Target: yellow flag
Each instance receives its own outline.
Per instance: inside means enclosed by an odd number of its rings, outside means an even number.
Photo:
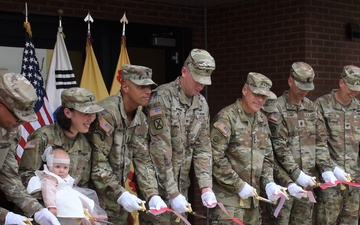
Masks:
[[[125,64],[130,64],[130,62],[126,47],[126,36],[124,35],[122,35],[121,40],[121,45],[120,54],[115,72],[112,84],[110,91],[110,95],[113,95],[117,93],[120,89],[121,73],[122,65]]]
[[[90,37],[87,38],[86,49],[86,57],[84,65],[83,72],[80,84],[80,87],[85,88],[93,92],[95,96],[96,101],[99,101],[109,96],[107,89],[105,84],[95,55],[93,49]]]

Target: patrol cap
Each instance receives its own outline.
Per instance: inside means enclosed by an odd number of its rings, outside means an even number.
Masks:
[[[270,113],[278,112],[279,111],[276,106],[277,100],[275,99],[269,99],[264,103],[266,104],[263,104],[262,108],[265,112]]]
[[[151,69],[147,67],[136,65],[124,64],[122,67],[122,78],[126,80],[129,80],[138,85],[143,86],[153,85],[157,86],[157,84],[151,79],[152,77],[152,69]]]
[[[275,94],[274,93],[270,91],[272,84],[271,80],[262,74],[254,72],[250,72],[247,77],[246,85],[248,86],[253,93],[257,94],[264,95],[269,99],[275,99],[277,98]]]
[[[83,113],[96,113],[101,111],[105,109],[96,104],[95,103],[95,95],[90,91],[84,88],[74,87],[64,90],[61,94],[62,107],[71,108]]]
[[[0,75],[0,97],[10,104],[15,114],[20,120],[28,122],[36,121],[38,119],[33,108],[38,99],[36,92],[32,84],[23,76],[19,74],[15,73],[6,73]]]
[[[211,85],[211,75],[212,73],[215,69],[215,61],[213,57],[205,50],[201,49],[193,49],[189,54],[185,62],[188,67],[193,78],[196,82],[206,85]]]
[[[360,91],[360,68],[353,65],[347,65],[346,67],[345,65],[341,74],[341,77],[346,84],[349,89],[353,91]]]
[[[314,90],[314,84],[313,82],[315,75],[313,68],[308,64],[304,62],[294,62],[292,65],[290,72],[291,77],[295,80],[295,84],[299,89],[307,91]]]

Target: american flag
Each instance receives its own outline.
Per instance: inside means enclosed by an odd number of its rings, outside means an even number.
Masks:
[[[21,127],[21,138],[17,149],[17,153],[16,157],[19,163],[19,161],[23,153],[27,138],[32,132],[41,127],[53,123],[52,112],[47,96],[44,86],[44,81],[42,76],[40,72],[39,65],[36,55],[35,50],[30,34],[31,34],[30,26],[29,22],[24,24],[27,29],[25,33],[25,47],[23,53],[22,65],[21,70],[21,74],[27,78],[31,82],[35,89],[38,97],[38,101],[35,105],[34,109],[38,117],[38,121],[24,123]]]

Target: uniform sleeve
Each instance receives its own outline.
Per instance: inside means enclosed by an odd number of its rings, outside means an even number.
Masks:
[[[265,189],[266,184],[271,183],[269,182],[274,182],[273,174],[274,172],[274,156],[273,149],[272,147],[270,138],[267,138],[267,146],[265,150],[265,154],[264,158],[263,163],[261,174],[261,178],[260,180],[262,188]],[[270,132],[268,129],[268,133],[270,136]]]
[[[197,178],[200,189],[208,187],[212,188],[212,152],[209,134],[209,115],[207,115],[205,120],[202,125],[202,128],[197,139],[195,143],[193,155],[193,162],[195,174]]]
[[[5,219],[8,212],[9,211],[1,207],[0,208],[0,225],[4,225],[5,223]]]
[[[15,157],[16,147],[9,149],[5,159],[4,164],[0,171],[0,187],[3,191],[7,198],[14,203],[29,216],[31,216],[37,211],[42,208],[43,208],[41,204],[34,198],[29,195],[26,190],[21,180],[20,176],[18,172],[19,166],[18,168],[18,163]],[[0,149],[0,151],[7,151],[4,149]],[[13,144],[9,146],[14,146]]]
[[[335,165],[333,161],[331,160],[329,150],[327,144],[327,132],[325,122],[323,116],[319,110],[317,110],[316,135],[317,135],[316,144],[316,165],[319,170],[320,174],[326,171],[333,171],[334,168],[335,170]]]
[[[56,187],[58,183],[56,178],[52,176],[47,174],[43,174],[42,179],[41,187],[42,195],[45,205],[47,208],[51,207],[56,208]]]
[[[137,180],[138,185],[140,190],[146,199],[147,199],[153,195],[158,195],[158,186],[156,177],[155,173],[155,169],[152,162],[149,151],[149,142],[148,127],[145,123],[139,126],[135,132],[135,136],[132,142],[135,146],[129,146],[134,148],[133,162],[135,167],[135,172]]]
[[[217,116],[214,120],[211,126],[210,138],[212,146],[213,168],[213,176],[220,185],[230,191],[237,193],[244,187],[245,183],[240,177],[235,170],[233,170],[232,166],[225,154],[228,148],[230,140],[231,134],[231,126],[229,118]]]
[[[271,132],[271,140],[273,144],[274,156],[286,172],[290,175],[291,179],[296,180],[299,176],[301,171],[298,165],[295,161],[292,154],[291,150],[287,146],[288,135],[289,131],[288,132],[286,121],[283,119],[281,114],[277,114],[277,116],[273,118],[269,117],[269,124]]]
[[[23,155],[22,155],[19,167],[19,173],[25,186],[27,186],[27,185],[29,181],[34,175],[36,170],[40,170],[42,168],[43,162],[41,157],[44,151],[47,146],[47,135],[40,132],[36,132],[29,136],[28,137],[28,138],[26,146],[24,149]]]
[[[274,180],[276,180],[278,185],[285,187],[287,187],[289,184],[294,182],[282,167],[274,160],[274,170],[273,177],[274,175]]]
[[[168,195],[167,197],[172,198],[176,197],[180,193],[173,173],[172,154],[173,154],[171,135],[171,109],[169,105],[170,100],[165,101],[163,97],[159,95],[153,95],[149,104],[147,113],[149,126],[149,133],[151,138],[150,143],[150,153],[155,166],[159,184],[163,189],[165,189]]]
[[[112,124],[115,124],[115,119],[111,115],[105,111],[99,112],[99,121],[104,121],[102,126],[105,128],[100,128],[100,122],[94,123],[95,127],[93,131],[89,133],[88,138],[92,147],[92,166],[91,177],[94,183],[96,190],[99,195],[105,196],[109,196],[109,198],[117,199],[126,189],[120,184],[122,179],[117,177],[112,168],[108,159],[113,141],[114,137],[114,128]]]

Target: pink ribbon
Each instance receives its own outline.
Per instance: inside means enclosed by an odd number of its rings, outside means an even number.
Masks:
[[[150,211],[156,215],[160,214],[167,211],[167,212],[171,212],[173,213],[181,219],[185,224],[190,225],[192,224],[184,217],[179,213],[169,208],[165,207],[164,207],[158,210],[154,208],[151,208]]]
[[[209,203],[205,201],[206,204],[210,207],[215,206],[213,205],[218,205],[223,212],[228,216],[235,222],[240,225],[244,225],[241,220],[238,219],[230,215],[227,211],[224,205],[220,202],[215,202],[211,204],[207,204]]]
[[[338,184],[346,184],[350,186],[356,187],[360,187],[360,183],[350,182],[343,181],[339,180],[336,180],[335,183],[336,184],[334,184],[330,182],[322,183],[320,184],[320,188],[324,190],[325,189],[327,188],[336,186]]]
[[[287,199],[287,196],[282,192],[281,192],[276,195],[279,196],[280,196],[280,200],[275,210],[273,215],[277,218],[277,217],[281,210],[284,204],[286,199]]]

